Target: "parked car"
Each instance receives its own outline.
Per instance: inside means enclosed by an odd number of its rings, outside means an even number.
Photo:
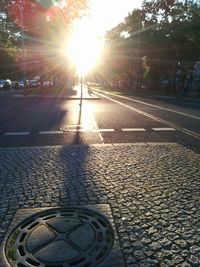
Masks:
[[[10,79],[6,79],[3,85],[3,90],[10,90],[11,88],[11,80]]]
[[[29,83],[30,88],[35,88],[39,86],[38,81],[36,80],[30,80]]]
[[[51,81],[43,81],[43,87],[52,87],[53,86],[53,82]]]
[[[20,87],[20,88],[24,88],[24,81],[19,81]]]
[[[13,89],[17,90],[20,89],[21,85],[20,87],[20,82],[18,81],[12,81],[11,85]]]
[[[3,87],[5,80],[0,80],[0,90],[4,89],[3,88]]]

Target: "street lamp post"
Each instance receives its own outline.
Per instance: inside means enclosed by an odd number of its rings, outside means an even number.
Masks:
[[[81,98],[82,100],[83,92],[83,80],[82,71],[81,73]]]
[[[178,69],[180,66],[179,56],[179,52],[175,46],[175,51],[176,59],[174,69],[174,71],[172,83],[170,89],[170,94],[172,97],[173,93],[177,93],[176,91],[178,83],[177,80],[177,75]]]
[[[20,0],[20,7],[19,5],[20,13],[20,18],[21,32],[21,36],[22,54],[23,69],[23,73],[24,89],[24,96],[26,96],[26,86],[27,88],[26,83],[26,61],[25,63],[26,57],[26,50],[24,40],[24,19],[23,8],[24,10],[23,0]]]
[[[141,83],[140,79],[140,75],[141,75],[140,71],[141,65],[140,67],[141,62],[140,58],[141,54],[140,56],[141,42],[141,13],[139,13],[138,22],[138,32],[137,47],[138,52],[137,57],[137,81],[136,88],[139,89],[140,89],[141,84],[139,83]]]
[[[81,83],[81,90],[80,103],[80,109],[82,107],[82,103],[83,91],[83,81],[82,70],[80,76],[81,81],[80,79]]]

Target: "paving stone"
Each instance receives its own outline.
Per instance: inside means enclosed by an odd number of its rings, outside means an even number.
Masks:
[[[199,263],[198,257],[197,257],[193,255],[191,255],[188,260],[191,264],[193,266],[199,266],[200,262]]]
[[[186,261],[183,262],[177,265],[177,267],[192,267],[192,265]]]
[[[153,242],[149,245],[150,247],[153,251],[156,251],[162,248],[160,244],[158,243],[160,242]]]
[[[178,245],[180,247],[184,249],[187,247],[187,242],[184,240],[180,239],[176,239],[175,241],[174,239],[174,243]]]
[[[112,210],[113,219],[119,236],[119,241],[126,260],[127,266],[159,266],[160,263],[183,267],[200,265],[198,254],[200,250],[200,199],[199,195],[200,189],[200,170],[199,166],[200,156],[189,150],[177,145],[108,145],[93,146],[81,145],[74,146],[18,148],[0,148],[0,170],[1,174],[0,193],[0,241],[4,237],[10,223],[17,209],[22,208],[56,207],[60,206],[65,207],[73,205],[109,204]]]
[[[148,246],[147,246],[143,248],[144,253],[149,257],[150,256],[154,254],[155,253],[154,250],[153,250]]]
[[[200,255],[200,246],[192,246],[190,249],[191,253],[195,255]]]
[[[179,234],[178,236],[175,232],[170,232],[166,234],[167,238],[172,241],[179,238]]]
[[[141,242],[134,242],[131,247],[134,249],[132,250],[138,250],[142,248],[143,248],[143,243]]]
[[[183,250],[181,252],[181,256],[185,259],[186,257],[187,259],[190,253],[188,252],[190,251],[184,250]]]
[[[138,260],[143,260],[141,259],[145,258],[145,256],[144,252],[140,250],[135,250],[137,251],[133,251],[135,252],[133,253],[137,261]]]
[[[177,266],[179,263],[184,261],[184,260],[180,254],[173,254],[171,257],[171,261],[172,265]]]

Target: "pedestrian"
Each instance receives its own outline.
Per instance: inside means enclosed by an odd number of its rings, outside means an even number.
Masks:
[[[186,77],[183,89],[181,95],[182,97],[186,97],[188,96],[188,92],[191,90],[192,86],[192,78],[193,78],[191,73],[188,73]]]

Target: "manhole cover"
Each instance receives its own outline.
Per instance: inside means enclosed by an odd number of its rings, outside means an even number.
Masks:
[[[74,132],[81,131],[85,131],[85,127],[82,125],[70,125],[63,127],[59,129],[60,131],[67,132]]]
[[[114,233],[111,225],[107,219],[104,216],[97,212],[86,208],[73,208],[71,207],[66,209],[52,209],[41,212],[34,215],[25,220],[14,229],[6,242],[5,251],[7,259],[11,266],[16,267],[75,267],[91,267],[95,266],[103,260],[109,253],[113,245],[114,237]]]

